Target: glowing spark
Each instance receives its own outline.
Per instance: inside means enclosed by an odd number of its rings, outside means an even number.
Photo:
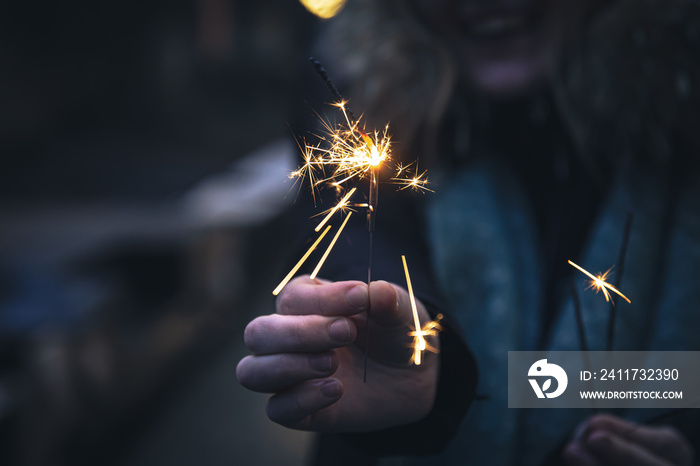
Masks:
[[[315,249],[330,229],[332,227],[329,225],[307,251],[301,259],[297,263],[288,274],[273,291],[273,295],[278,295],[281,291],[291,279],[306,260]]]
[[[328,19],[334,17],[344,6],[347,0],[300,0],[300,3],[310,12],[323,19]]]
[[[316,267],[310,276],[311,279],[315,279],[323,264],[330,253],[340,235],[353,212],[349,212],[345,219],[320,260]]]
[[[300,167],[290,173],[289,178],[292,179],[296,178],[301,180],[308,176],[309,182],[314,203],[316,206],[316,196],[315,187],[317,186],[318,182],[315,176],[314,166],[317,158],[316,153],[316,147],[309,146],[305,142],[302,146],[301,142],[299,146],[303,153],[304,164]],[[299,189],[301,189],[302,182],[300,183]]]
[[[409,293],[410,300],[413,316],[415,331],[410,333],[414,338],[413,346],[414,350],[412,358],[412,362],[416,365],[420,365],[422,361],[421,360],[422,352],[426,350],[427,344],[424,338],[424,333],[421,328],[420,321],[418,316],[417,307],[405,256],[402,254],[402,260],[406,278],[407,286]]]
[[[416,191],[424,191],[435,192],[427,187],[428,182],[427,175],[427,170],[425,170],[419,174],[416,169],[412,176],[409,169],[413,162],[407,166],[397,164],[395,177],[390,180],[401,186],[398,190],[402,190],[410,188]],[[401,176],[405,171],[406,173],[404,177]]]
[[[353,193],[357,190],[353,187],[341,200],[338,204],[331,209],[323,220],[319,224],[315,229],[317,233],[323,226],[338,210],[342,210],[348,206],[348,202]]]
[[[346,124],[335,127],[328,121],[321,120],[324,127],[324,134],[318,138],[328,145],[324,147],[313,147],[307,146],[304,151],[305,157],[305,164],[294,176],[314,172],[324,173],[310,181],[316,186],[326,183],[330,183],[335,186],[339,186],[354,178],[362,178],[371,176],[374,169],[379,167],[390,159],[390,140],[387,126],[383,133],[375,132],[369,135],[360,125],[359,121],[352,121],[345,106],[345,101],[332,104],[340,109]],[[326,168],[331,169],[329,173],[325,173]]]
[[[431,189],[426,187],[428,181],[425,177],[427,172],[425,171],[417,176],[415,176],[408,178],[392,178],[392,182],[393,181],[402,186],[399,190],[402,190],[410,188],[416,191],[424,191],[435,192]]]
[[[606,282],[612,268],[607,270],[605,273],[595,276],[576,264],[569,260],[568,263],[589,277],[591,281],[587,289],[595,288],[596,292],[602,291],[607,303],[612,299],[608,289],[621,297],[629,303],[631,303],[631,301],[615,287]]]
[[[437,314],[436,320],[428,322],[422,327],[420,331],[414,331],[408,332],[409,336],[417,337],[420,335],[421,337],[430,336],[435,336],[443,329],[439,322],[445,317],[441,314]],[[417,361],[416,365],[419,365],[421,360],[421,353],[415,350],[416,345],[414,339],[414,353],[410,361],[410,363]],[[423,349],[434,353],[439,353],[438,349],[432,346],[424,339],[425,345]]]

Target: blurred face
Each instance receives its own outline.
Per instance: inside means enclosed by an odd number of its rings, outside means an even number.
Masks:
[[[461,74],[475,91],[497,97],[506,97],[528,93],[545,83],[553,60],[564,46],[567,39],[580,29],[591,11],[602,0],[414,0],[421,18],[433,29],[452,45],[461,61]]]

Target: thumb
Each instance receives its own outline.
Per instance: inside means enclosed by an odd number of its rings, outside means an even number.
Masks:
[[[370,305],[370,320],[369,353],[372,358],[387,363],[403,365],[408,364],[411,358],[414,339],[409,333],[416,330],[415,320],[409,294],[403,287],[383,281],[371,282],[369,287]],[[429,315],[422,303],[416,299],[416,310],[420,328],[431,320]],[[358,343],[364,346],[366,335],[364,316],[358,316]],[[435,347],[438,343],[431,339],[428,343]]]

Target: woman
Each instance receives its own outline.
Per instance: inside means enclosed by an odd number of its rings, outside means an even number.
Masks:
[[[678,427],[643,425],[654,415],[632,410],[587,419],[585,410],[515,410],[507,408],[507,352],[515,350],[579,350],[567,259],[577,260],[590,270],[605,270],[616,261],[627,213],[634,215],[622,288],[635,305],[619,308],[615,342],[617,350],[698,350],[697,278],[700,273],[700,191],[697,168],[700,67],[700,9],[695,1],[654,1],[442,0],[351,1],[323,39],[328,67],[349,84],[352,107],[365,109],[369,125],[380,126],[391,120],[398,157],[432,165],[436,194],[416,199],[382,194],[375,244],[375,275],[391,281],[364,285],[360,251],[362,227],[347,231],[355,251],[337,251],[323,275],[332,282],[301,277],[290,283],[277,301],[277,315],[259,317],[246,328],[246,342],[254,355],[241,360],[237,373],[242,384],[254,390],[274,393],[267,408],[271,419],[289,427],[342,434],[343,441],[371,455],[433,455],[404,464],[670,464],[691,464],[699,419],[692,411],[668,420]],[[408,366],[406,326],[412,318],[396,257],[406,252],[418,288],[422,323],[441,310],[451,319],[437,342],[441,354],[427,354],[423,366]],[[589,293],[581,296],[590,349],[604,350],[607,303]],[[369,381],[363,385],[364,315],[371,308]]]

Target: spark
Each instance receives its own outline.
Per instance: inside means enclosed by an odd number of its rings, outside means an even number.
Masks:
[[[354,186],[339,202],[338,204],[329,210],[326,216],[319,224],[315,229],[316,232],[320,231],[324,224],[339,210],[343,211],[344,209],[348,208],[348,202],[353,193],[357,190]]]
[[[608,290],[612,291],[621,297],[629,303],[632,303],[625,295],[612,285],[606,282],[606,281],[610,274],[612,267],[602,274],[595,276],[590,273],[578,265],[569,260],[568,263],[589,277],[591,280],[587,289],[595,289],[597,294],[601,290],[605,296],[606,302],[610,302],[612,298]]]
[[[274,290],[272,294],[277,296],[286,285],[296,273],[306,260],[315,249],[330,229],[331,227],[329,224],[319,237],[312,245],[287,275]]]
[[[437,354],[438,350],[436,348],[428,344],[425,338],[427,336],[435,336],[442,328],[439,322],[443,318],[442,314],[438,314],[435,321],[431,321],[421,326],[414,294],[405,256],[402,255],[403,268],[404,268],[414,322],[414,330],[408,333],[408,335],[414,337],[413,344],[410,346],[414,349],[410,362],[419,365],[422,363],[422,353],[427,350]]]
[[[426,187],[427,181],[424,177],[425,173],[425,172],[415,177],[407,179],[402,180],[394,179],[404,185],[400,190],[406,189],[410,188],[416,191],[424,191],[435,192],[431,189]]]
[[[391,180],[393,183],[402,186],[397,190],[411,189],[415,191],[425,191],[434,192],[432,189],[428,188],[427,170],[418,173],[417,162],[413,162],[405,166],[400,163],[396,163],[396,171],[395,175]],[[415,168],[411,171],[411,166],[415,164]]]
[[[407,165],[405,166],[399,162],[399,163],[396,164],[396,170],[395,177],[400,177],[402,173],[408,169],[412,164]]]
[[[423,337],[430,336],[435,336],[443,329],[439,322],[445,317],[441,314],[437,314],[436,320],[430,321],[423,326],[420,331],[414,331],[408,332],[408,336],[418,337],[419,335]],[[421,354],[415,351],[415,341],[413,346],[414,350],[414,353],[410,361],[410,364],[416,362],[416,365],[420,365],[421,361]],[[429,351],[433,353],[437,353],[440,351],[431,345],[423,338],[426,347],[423,350]]]
[[[323,264],[330,253],[340,235],[353,212],[349,212],[345,219],[320,260],[316,267],[310,276],[311,279],[315,279]]]
[[[308,145],[305,141],[302,143],[297,142],[303,154],[304,164],[289,174],[289,179],[295,179],[302,180],[308,176],[309,184],[314,204],[315,207],[316,203],[316,188],[319,182],[316,176],[316,170],[314,167],[317,158],[316,151],[319,148]],[[302,184],[301,182],[299,185],[299,190],[301,190]]]
[[[315,146],[305,144],[302,150],[304,155],[304,164],[289,176],[293,178],[302,178],[308,176],[312,189],[328,183],[335,187],[339,187],[352,179],[370,177],[374,169],[378,169],[381,165],[390,160],[390,138],[388,134],[388,125],[382,133],[378,131],[368,134],[359,122],[349,117],[345,100],[331,104],[340,109],[345,120],[345,124],[335,125],[321,117],[324,133],[318,136],[319,144]]]

